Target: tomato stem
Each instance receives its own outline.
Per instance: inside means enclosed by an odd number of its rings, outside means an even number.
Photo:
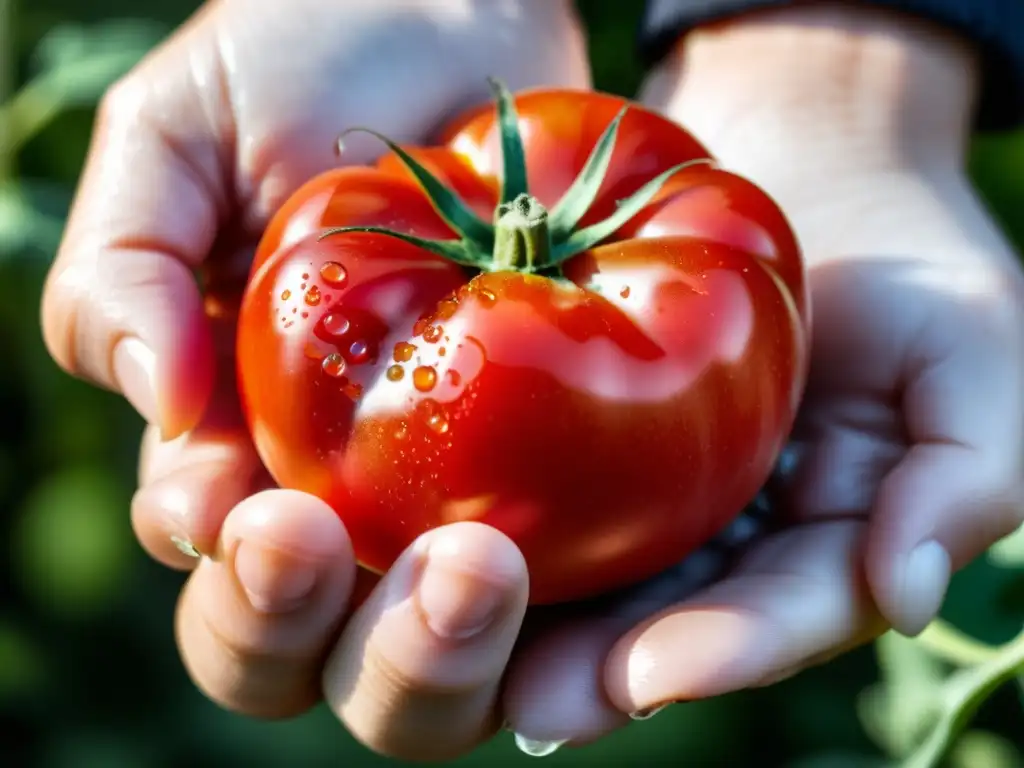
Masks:
[[[496,211],[495,234],[491,268],[495,271],[512,271],[533,272],[544,268],[551,259],[551,239],[548,224],[548,211],[537,199],[528,194],[520,194],[510,202],[501,204]]]

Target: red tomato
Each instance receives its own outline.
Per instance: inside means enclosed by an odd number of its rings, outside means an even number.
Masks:
[[[259,247],[239,316],[238,361],[241,394],[257,450],[279,485],[312,493],[328,501],[345,522],[362,565],[381,572],[422,532],[458,520],[478,520],[506,532],[520,547],[529,566],[533,604],[580,599],[642,580],[676,563],[728,524],[763,485],[790,430],[806,376],[808,307],[801,254],[787,220],[768,196],[748,181],[705,162],[677,171],[639,212],[596,245],[566,260],[554,278],[519,269],[471,271],[427,249],[383,233],[349,232],[320,238],[326,228],[372,226],[454,244],[459,237],[398,157],[391,152],[374,167],[333,170],[307,183],[277,212]],[[552,209],[580,173],[602,134],[627,102],[609,95],[546,89],[515,96],[530,194]],[[576,229],[602,220],[653,177],[709,153],[681,127],[633,104],[625,113],[598,192]],[[492,222],[503,180],[497,115],[478,110],[456,122],[440,147],[406,149],[485,221]]]

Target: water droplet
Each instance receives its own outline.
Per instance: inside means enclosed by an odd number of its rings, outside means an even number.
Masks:
[[[458,307],[458,305],[456,301],[452,299],[445,299],[438,303],[436,315],[439,319],[446,320],[451,318],[455,313]]]
[[[281,294],[280,296],[281,300],[286,301],[291,297],[291,292],[289,289],[285,289]]]
[[[448,432],[450,424],[447,418],[442,411],[438,411],[431,414],[427,419],[427,425],[434,431],[439,434],[444,434]]]
[[[362,340],[356,340],[349,346],[349,358],[352,363],[357,364],[365,362],[370,356],[368,344]]]
[[[629,286],[624,286],[620,292],[620,296],[625,299],[629,297],[631,290]]]
[[[343,390],[344,394],[354,401],[361,398],[363,391],[362,386],[358,383],[349,381],[344,385]]]
[[[404,370],[402,366],[397,364],[393,364],[387,370],[386,375],[389,380],[395,382],[400,381],[404,376]]]
[[[300,316],[302,319],[306,319],[309,317],[309,313],[305,311],[303,311]]]
[[[443,328],[440,326],[430,325],[423,331],[422,335],[424,340],[429,343],[435,343],[440,340],[443,334]]]
[[[308,280],[309,278],[309,274],[307,273],[303,273],[300,277],[304,280]]]
[[[462,377],[460,373],[453,369],[448,370],[448,377],[450,382],[453,386],[457,386],[462,382]]]
[[[344,358],[339,354],[335,352],[328,355],[322,360],[322,370],[328,375],[334,378],[338,378],[344,374],[346,366]]]
[[[416,389],[422,392],[429,392],[435,387],[437,380],[437,374],[435,369],[430,366],[419,366],[413,372],[413,383]]]
[[[308,289],[305,295],[305,303],[311,306],[315,306],[319,304],[321,300],[321,293],[319,287],[315,285]]]
[[[347,270],[339,263],[332,261],[328,261],[323,264],[320,269],[320,276],[331,285],[337,287],[344,285],[348,277]]]
[[[411,359],[416,348],[413,344],[406,342],[399,342],[395,344],[393,352],[393,358],[395,362],[407,362]]]
[[[350,323],[348,319],[342,315],[337,313],[329,313],[323,317],[322,323],[325,331],[329,334],[335,336],[341,336],[348,332],[350,328]]]
[[[408,425],[402,422],[397,428],[394,434],[394,439],[401,441],[407,440],[409,436]]]
[[[496,295],[490,290],[482,287],[477,294],[481,302],[485,305],[493,304],[496,300]]]
[[[419,408],[421,414],[428,427],[439,434],[444,434],[448,432],[449,428],[449,422],[448,417],[441,405],[436,401],[432,399],[426,399],[420,403]]]
[[[438,350],[438,355],[443,358],[446,354],[446,348],[442,346]]]

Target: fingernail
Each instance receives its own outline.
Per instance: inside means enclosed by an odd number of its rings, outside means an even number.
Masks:
[[[515,743],[518,749],[525,754],[532,757],[545,757],[554,753],[562,746],[568,742],[568,740],[545,741],[529,739],[515,732],[514,737]]]
[[[265,613],[283,613],[295,610],[305,603],[315,585],[317,574],[313,568],[284,553],[249,542],[242,541],[235,550],[234,569],[241,586],[252,606],[258,611]]]
[[[426,563],[417,588],[418,603],[428,625],[435,634],[448,639],[467,639],[481,633],[495,621],[507,601],[507,592],[498,585],[462,569],[459,560],[459,542],[454,538],[439,533],[431,539],[426,554]]]
[[[127,337],[118,343],[113,353],[113,373],[124,396],[145,420],[151,424],[159,424],[159,413],[155,383],[156,358],[154,354],[139,338]]]
[[[951,564],[949,555],[939,542],[930,540],[917,546],[910,554],[904,566],[898,593],[898,610],[903,614],[899,621],[894,622],[901,633],[912,636],[921,632],[937,614],[942,604],[951,576]]]
[[[175,535],[170,536],[171,541],[179,551],[188,556],[195,558],[199,558],[200,554],[198,550],[192,542],[188,538]]]
[[[656,706],[641,709],[629,714],[630,718],[635,721],[642,721],[650,719],[667,708],[670,704],[664,704]]]

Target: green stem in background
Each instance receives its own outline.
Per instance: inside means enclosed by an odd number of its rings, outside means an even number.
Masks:
[[[964,633],[952,625],[942,620],[934,620],[914,641],[934,656],[946,662],[960,666],[971,666],[987,662],[999,652],[999,648],[983,643]]]
[[[14,89],[14,76],[16,51],[13,31],[15,23],[15,0],[0,0],[0,184],[13,177],[15,156],[13,137],[14,127],[10,112],[6,107]]]
[[[1024,630],[1011,641],[994,649],[989,659],[983,663],[963,669],[947,680],[941,690],[940,715],[936,724],[920,747],[903,762],[904,768],[934,768],[939,765],[959,735],[970,722],[982,704],[991,696],[994,691],[1024,671]]]

